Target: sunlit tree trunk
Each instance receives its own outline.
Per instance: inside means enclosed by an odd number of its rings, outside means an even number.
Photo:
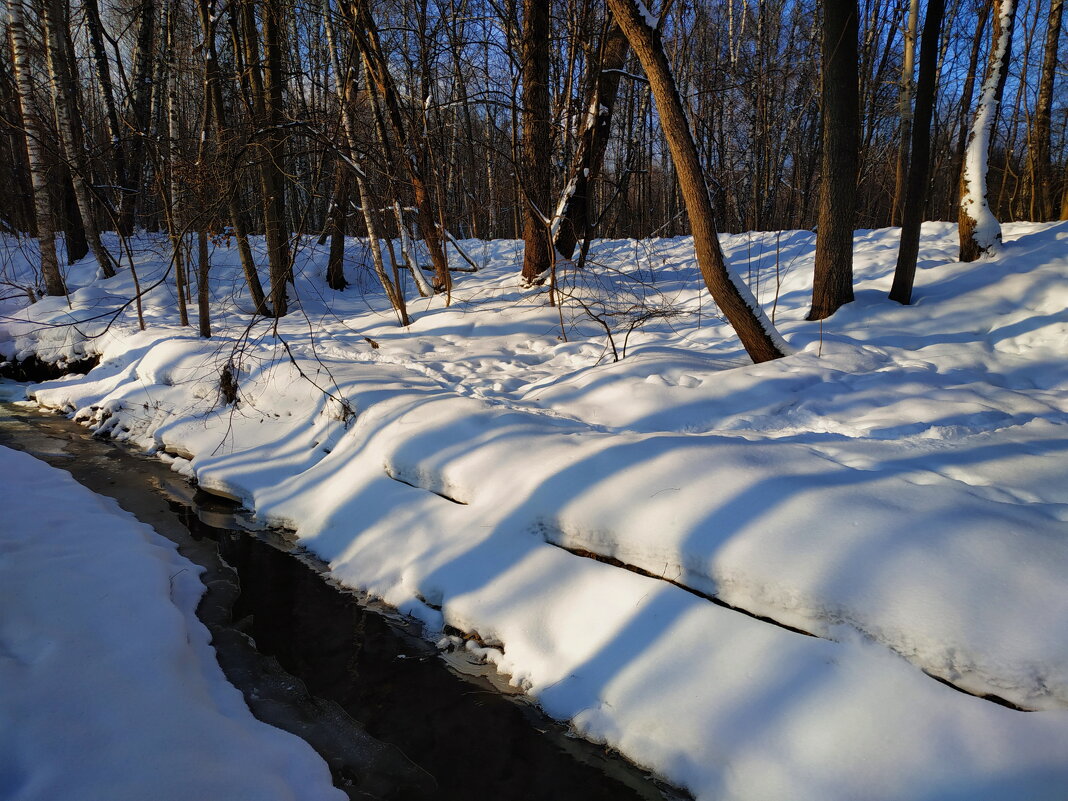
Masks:
[[[958,132],[956,148],[954,153],[952,174],[958,188],[962,177],[971,116],[970,112],[979,62],[983,34],[993,5],[993,0],[983,0],[976,21],[974,34],[972,38],[968,66],[962,90],[958,120]],[[952,195],[952,215],[959,214],[959,190]]]
[[[521,120],[522,128],[521,176],[524,253],[522,279],[524,284],[531,285],[550,269],[553,261],[548,223],[551,183],[551,139],[549,98],[549,0],[524,0],[521,43],[522,94]]]
[[[434,288],[438,291],[449,291],[450,277],[441,228],[440,213],[423,171],[412,132],[405,123],[398,91],[389,69],[389,63],[382,49],[379,33],[366,0],[355,0],[353,7],[355,24],[352,33],[366,65],[370,88],[377,102],[381,102],[392,133],[401,150],[399,161],[411,185],[420,230],[434,269]]]
[[[1043,221],[1051,219],[1054,213],[1052,190],[1052,173],[1050,157],[1051,141],[1051,113],[1055,75],[1057,67],[1059,43],[1064,0],[1051,0],[1045,43],[1045,51],[1029,145],[1028,172],[1028,182],[1030,189],[1030,213],[1032,220]]]
[[[385,268],[378,227],[372,198],[366,179],[366,173],[356,146],[357,128],[358,124],[354,110],[357,71],[356,60],[356,45],[347,48],[344,63],[340,59],[338,45],[329,0],[323,0],[323,19],[330,55],[330,65],[334,74],[335,89],[341,110],[344,139],[341,150],[348,162],[347,166],[354,175],[363,220],[371,253],[373,269],[402,326],[408,326],[410,321],[403,292],[399,281],[391,280]],[[394,263],[394,278],[398,274]],[[354,18],[351,14],[348,21],[353,22]],[[412,272],[419,269],[415,264]]]
[[[728,270],[718,239],[711,200],[690,127],[662,43],[656,20],[651,20],[636,0],[608,0],[609,7],[642,65],[655,98],[665,137],[673,159],[690,221],[699,268],[715,302],[738,334],[743,345],[755,363],[785,356],[785,345],[743,281]]]
[[[960,261],[969,262],[994,251],[1001,240],[1001,227],[989,208],[987,197],[987,179],[990,144],[995,115],[1003,94],[1007,77],[1013,27],[1015,18],[1015,0],[996,0],[990,53],[979,100],[968,139],[961,183],[961,201],[959,209],[959,221]]]
[[[609,139],[615,102],[621,75],[629,49],[628,41],[617,24],[612,20],[607,23],[600,46],[596,71],[579,139],[579,143],[557,212],[555,240],[555,250],[569,260],[573,255],[577,241],[588,236],[591,201],[591,187],[600,173]]]

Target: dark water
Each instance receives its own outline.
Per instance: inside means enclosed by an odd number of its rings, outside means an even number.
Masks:
[[[303,736],[326,758],[338,785],[354,799],[468,799],[485,796],[506,801],[550,799],[576,800],[681,799],[687,796],[652,780],[640,770],[593,744],[569,737],[564,727],[546,717],[521,697],[510,696],[491,670],[468,661],[462,653],[445,656],[419,636],[418,627],[385,608],[334,587],[323,578],[316,560],[301,554],[284,532],[247,531],[235,506],[199,492],[157,460],[140,457],[112,443],[91,439],[83,428],[63,418],[0,403],[0,444],[26,451],[70,472],[91,490],[116,498],[122,506],[179,544],[182,553],[204,567],[208,592],[198,612],[212,633],[221,666],[259,718]]]

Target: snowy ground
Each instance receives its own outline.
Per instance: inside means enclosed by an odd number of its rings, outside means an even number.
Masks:
[[[60,360],[97,352],[104,360],[91,374],[38,386],[38,402],[68,411],[98,430],[160,453],[206,488],[239,498],[268,522],[292,527],[342,582],[372,592],[423,621],[431,637],[446,624],[480,635],[485,655],[555,716],[706,799],[1061,799],[1068,794],[1068,400],[1068,224],[1009,224],[1001,256],[970,265],[955,264],[955,226],[925,225],[913,307],[887,301],[898,231],[857,232],[857,301],[822,324],[805,322],[814,240],[809,231],[723,237],[725,250],[797,352],[785,359],[753,367],[702,291],[689,240],[596,242],[589,270],[566,278],[561,308],[548,307],[545,290],[518,289],[517,243],[465,243],[481,272],[458,275],[451,302],[412,299],[413,327],[400,329],[364,272],[349,271],[358,285],[339,295],[324,288],[325,250],[305,241],[297,260],[299,309],[275,328],[270,321],[249,325],[235,249],[216,248],[212,283],[216,336],[206,341],[176,326],[173,290],[165,283],[147,293],[145,333],[134,322],[129,274],[96,282],[91,263],[71,268],[72,301],[8,299],[0,327],[0,354]],[[141,285],[155,284],[166,262],[161,243],[138,242]],[[218,378],[229,361],[237,372],[238,406],[223,405]],[[1036,711],[1016,711],[954,690],[926,675]],[[16,278],[27,262],[9,240],[3,270]],[[815,635],[811,638],[714,604],[702,595]],[[564,550],[614,559],[647,575]],[[363,247],[351,242],[350,264],[363,260]]]
[[[226,682],[209,642],[209,632],[196,618],[195,609],[203,591],[198,568],[176,552],[174,545],[121,510],[113,501],[96,496],[64,473],[21,453],[0,447],[0,474],[3,478],[3,523],[0,527],[0,796],[9,801],[98,801],[102,799],[256,799],[343,799],[345,795],[333,788],[325,762],[302,740],[253,719],[239,691]]]

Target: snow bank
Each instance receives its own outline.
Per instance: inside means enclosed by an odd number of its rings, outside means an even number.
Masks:
[[[0,473],[3,477],[4,519],[0,531],[0,786],[9,801],[100,799],[339,799],[345,796],[332,786],[326,765],[301,739],[254,720],[239,691],[227,683],[216,661],[207,629],[196,619],[195,610],[203,591],[196,566],[177,553],[173,545],[108,501],[89,492],[66,474],[19,452],[0,447]]]
[[[104,357],[90,376],[39,385],[35,397],[123,440],[178,455],[204,488],[240,499],[266,521],[292,527],[341,582],[370,591],[425,622],[430,637],[446,624],[481,635],[487,657],[556,716],[705,798],[922,799],[1062,798],[1068,782],[1068,484],[1064,480],[1068,378],[1063,346],[1068,329],[1068,224],[1008,226],[1000,257],[974,265],[955,264],[955,226],[925,224],[914,307],[885,300],[896,257],[897,230],[857,232],[857,300],[821,324],[805,322],[814,244],[810,231],[724,237],[724,252],[794,347],[789,358],[752,366],[702,290],[689,239],[595,243],[587,272],[563,277],[561,309],[549,308],[538,291],[520,291],[515,243],[464,243],[484,267],[455,286],[451,308],[439,298],[410,302],[415,322],[408,331],[392,325],[386,303],[371,291],[327,296],[321,278],[326,255],[307,244],[296,284],[302,306],[279,326],[246,324],[236,254],[216,250],[213,283],[219,336],[205,342],[175,328],[165,295],[148,305],[149,332],[133,332],[127,314],[94,338],[102,285],[121,297],[124,277],[86,285],[68,313],[34,305],[21,321],[0,326],[18,353],[53,348],[59,334],[40,323],[65,315],[83,320],[77,345]],[[223,405],[218,376],[227,363],[237,371],[239,403]],[[977,694],[993,694],[1037,712],[1017,712],[945,687],[925,672]],[[810,638],[710,603],[702,594],[818,636]]]

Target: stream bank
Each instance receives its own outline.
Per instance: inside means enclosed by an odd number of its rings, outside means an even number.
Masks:
[[[137,455],[113,443],[94,439],[77,423],[21,405],[0,407],[0,444],[25,451],[69,472],[93,491],[116,498],[123,507],[178,544],[182,553],[203,567],[208,590],[198,612],[212,634],[222,667],[259,718],[304,737],[328,761],[336,783],[354,799],[461,799],[490,792],[506,799],[653,799],[681,797],[622,760],[592,744],[569,737],[566,728],[544,716],[522,697],[507,697],[491,669],[471,661],[462,653],[444,655],[422,638],[420,628],[375,602],[329,585],[321,575],[323,566],[298,550],[284,532],[251,530],[235,505],[197,491],[160,461]]]

